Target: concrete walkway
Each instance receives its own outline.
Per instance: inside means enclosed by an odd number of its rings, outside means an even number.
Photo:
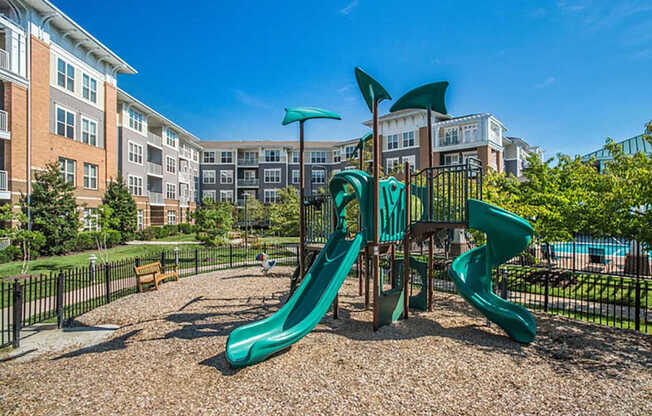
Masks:
[[[135,240],[124,243],[127,245],[200,245],[204,243],[196,241],[145,241]]]
[[[29,361],[43,354],[53,352],[61,351],[72,346],[87,347],[95,345],[100,343],[111,336],[118,327],[117,325],[102,325],[94,327],[74,327],[58,329],[56,324],[37,324],[21,330],[20,348],[8,350],[5,356],[0,357],[0,362],[22,362]]]

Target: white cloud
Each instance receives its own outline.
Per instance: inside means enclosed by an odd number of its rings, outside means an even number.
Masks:
[[[238,89],[234,89],[233,94],[237,101],[248,106],[257,108],[266,109],[271,109],[271,105],[267,104],[261,99],[256,97],[249,94],[244,91]]]
[[[336,90],[338,94],[343,94],[349,91],[353,88],[354,85],[352,84],[348,84]]]
[[[552,76],[549,76],[543,81],[539,83],[534,85],[534,88],[540,89],[545,88],[547,88],[551,86],[556,83],[556,78]]]
[[[359,5],[359,1],[358,0],[354,0],[348,4],[343,8],[339,10],[339,14],[340,13],[344,15],[349,15],[353,10],[355,8]]]

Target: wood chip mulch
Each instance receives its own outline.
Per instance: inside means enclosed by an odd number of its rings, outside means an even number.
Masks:
[[[257,415],[350,414],[521,415],[652,415],[652,350],[649,336],[536,313],[539,330],[536,342],[527,346],[512,343],[496,325],[487,326],[486,320],[455,295],[435,294],[436,309],[431,313],[415,312],[408,320],[371,332],[371,311],[362,311],[363,299],[357,295],[357,280],[347,280],[340,294],[340,321],[327,314],[318,327],[292,348],[260,364],[237,371],[230,368],[223,353],[228,334],[238,326],[271,315],[287,292],[292,268],[278,268],[276,277],[262,276],[259,267],[200,275],[161,285],[161,290],[128,296],[80,317],[78,322],[88,325],[112,323],[122,326],[110,340],[96,346],[48,354],[28,363],[0,363],[0,415],[189,415],[194,414]]]

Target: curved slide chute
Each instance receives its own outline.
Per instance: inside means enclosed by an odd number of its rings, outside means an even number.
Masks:
[[[512,213],[479,200],[468,199],[469,227],[485,232],[487,236],[487,244],[468,251],[456,259],[449,270],[449,275],[454,282],[458,291],[465,299],[488,319],[503,328],[510,337],[518,342],[529,343],[534,340],[536,333],[536,321],[527,309],[499,297],[493,293],[491,275],[492,269],[519,254],[528,246],[534,230],[527,221]]]

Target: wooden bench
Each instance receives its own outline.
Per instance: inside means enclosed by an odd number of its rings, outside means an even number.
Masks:
[[[161,265],[159,261],[154,263],[148,264],[141,266],[134,267],[134,271],[137,279],[138,292],[142,292],[142,285],[148,283],[154,283],[155,288],[158,290],[159,282],[169,278],[174,277],[177,281],[179,280],[177,266],[176,264],[169,266],[173,271],[167,272]]]

